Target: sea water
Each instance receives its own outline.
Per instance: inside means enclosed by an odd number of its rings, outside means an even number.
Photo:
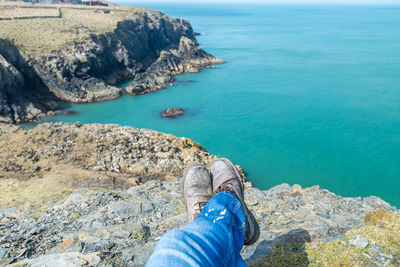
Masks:
[[[50,117],[44,121],[56,121],[92,123],[112,123],[156,130],[190,138],[200,143],[211,153],[221,157],[227,157],[244,168],[251,182],[260,189],[267,189],[280,183],[299,184],[306,188],[315,184],[344,196],[363,196],[376,195],[396,206],[400,205],[400,6],[235,5],[185,4],[150,4],[149,8],[158,9],[170,16],[185,18],[191,22],[195,31],[201,33],[198,39],[203,49],[224,60],[225,64],[203,69],[200,73],[177,76],[175,85],[155,93],[139,96],[124,96],[116,100],[92,104],[70,105],[69,109],[76,111],[76,115]],[[160,111],[172,107],[184,108],[184,116],[174,119],[161,118]]]

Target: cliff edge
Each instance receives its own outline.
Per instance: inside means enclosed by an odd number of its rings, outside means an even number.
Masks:
[[[52,124],[42,124],[31,130],[12,125],[0,125],[0,155],[2,159],[0,167],[0,190],[6,194],[0,194],[0,264],[16,266],[58,266],[63,264],[69,266],[128,266],[143,266],[160,238],[169,230],[183,226],[185,222],[185,209],[181,199],[181,176],[184,168],[194,162],[209,166],[214,158],[200,145],[191,140],[149,130],[113,125],[56,123]],[[360,198],[342,197],[317,186],[306,188],[296,185],[280,184],[268,190],[259,190],[246,181],[245,199],[260,225],[261,235],[257,243],[242,250],[242,255],[248,265],[272,266],[397,266],[400,254],[400,217],[396,208],[375,196]],[[11,145],[16,143],[24,144],[20,146]]]
[[[58,5],[45,5],[9,4],[0,4],[0,123],[18,123],[34,121],[45,115],[52,115],[60,111],[59,101],[82,103],[113,99],[125,93],[142,94],[162,88],[173,81],[173,76],[185,72],[197,72],[199,67],[222,62],[200,48],[190,23],[182,19],[171,18],[159,12],[143,8],[125,7],[85,7]],[[126,79],[133,79],[133,83],[124,90],[115,86]]]

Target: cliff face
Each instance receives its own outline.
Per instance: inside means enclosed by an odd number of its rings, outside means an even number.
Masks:
[[[125,92],[114,85],[128,78],[133,78],[134,82],[126,91],[131,94],[140,94],[159,89],[171,82],[174,75],[187,71],[197,72],[197,67],[222,62],[199,48],[193,31],[188,21],[179,19],[170,18],[157,11],[143,10],[131,14],[119,22],[116,29],[112,32],[96,35],[92,34],[86,39],[67,44],[60,50],[45,54],[35,58],[20,53],[10,42],[2,41],[0,48],[0,66],[2,80],[0,98],[1,122],[17,123],[34,120],[51,110],[57,108],[53,100],[48,106],[50,99],[81,103],[106,100],[118,97]],[[23,95],[25,100],[17,99],[16,95]]]
[[[19,123],[25,121],[34,120],[38,118],[44,113],[57,108],[57,104],[54,100],[53,94],[49,91],[35,71],[26,61],[15,46],[10,41],[0,40],[0,122],[11,123]]]

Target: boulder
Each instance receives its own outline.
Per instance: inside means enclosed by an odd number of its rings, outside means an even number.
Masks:
[[[161,113],[163,117],[171,118],[175,118],[175,117],[183,115],[183,109],[174,107],[175,108],[170,108],[166,110],[165,110]]]

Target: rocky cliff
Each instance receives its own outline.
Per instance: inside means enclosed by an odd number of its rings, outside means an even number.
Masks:
[[[62,100],[70,102],[81,103],[106,100],[117,97],[126,92],[115,86],[120,82],[129,78],[134,78],[134,83],[126,89],[129,94],[140,94],[159,89],[172,82],[173,76],[186,71],[197,72],[199,67],[222,62],[198,47],[195,35],[189,22],[185,20],[170,18],[159,12],[146,9],[136,9],[121,19],[113,31],[95,34],[86,25],[74,25],[77,34],[83,31],[87,37],[64,44],[62,48],[34,56],[20,51],[9,41],[0,39],[0,122],[17,123],[35,120],[46,114],[51,114],[58,109],[57,101]],[[110,10],[101,10],[97,12],[110,12]]]
[[[63,178],[64,182],[69,181],[77,186],[106,187],[116,189],[121,189],[153,179],[169,179],[174,178],[181,174],[185,168],[196,161],[208,166],[213,158],[202,146],[187,138],[180,138],[167,134],[145,129],[138,129],[130,127],[122,127],[118,125],[84,124],[44,123],[30,130],[14,125],[0,125],[0,179],[16,179],[20,181],[28,180],[34,177],[54,177],[64,170],[69,170]],[[3,195],[0,200],[4,202]]]
[[[4,40],[0,40],[0,122],[11,123],[16,123],[26,121],[34,120],[43,114],[57,108],[57,104],[54,100],[54,96],[46,87],[43,82],[32,67],[26,61],[19,51],[10,41]]]
[[[209,166],[214,157],[198,144],[187,138],[180,138],[149,130],[113,125],[56,124],[42,124],[30,131],[14,125],[0,126],[0,155],[2,159],[0,173],[0,191],[6,192],[0,196],[0,253],[0,265],[11,264],[15,266],[143,266],[157,242],[166,231],[183,226],[185,222],[185,210],[181,200],[181,176],[184,169],[194,161]],[[258,243],[242,249],[242,256],[249,265],[262,264],[266,256],[272,255],[266,266],[319,266],[374,266],[395,265],[398,261],[399,215],[393,215],[395,223],[387,224],[371,219],[369,213],[379,210],[398,214],[396,208],[377,197],[356,198],[342,197],[316,186],[305,189],[298,185],[281,184],[263,192],[246,182],[245,199],[260,225],[261,233]],[[357,236],[348,241],[338,241],[341,247],[329,247],[328,253],[322,249],[327,245],[317,246],[318,242],[328,242],[342,237],[355,229],[360,229],[373,220],[377,226],[367,228],[368,239]],[[327,261],[325,256],[335,250],[344,254],[355,245],[362,248],[354,247],[355,265],[338,264]],[[309,244],[323,260],[308,257],[304,245]],[[276,254],[276,244],[286,244],[289,252]],[[301,253],[290,261],[288,253]],[[379,239],[381,235],[390,237],[389,242]],[[277,258],[284,259],[283,263],[278,264]],[[340,257],[333,252],[333,259]]]

